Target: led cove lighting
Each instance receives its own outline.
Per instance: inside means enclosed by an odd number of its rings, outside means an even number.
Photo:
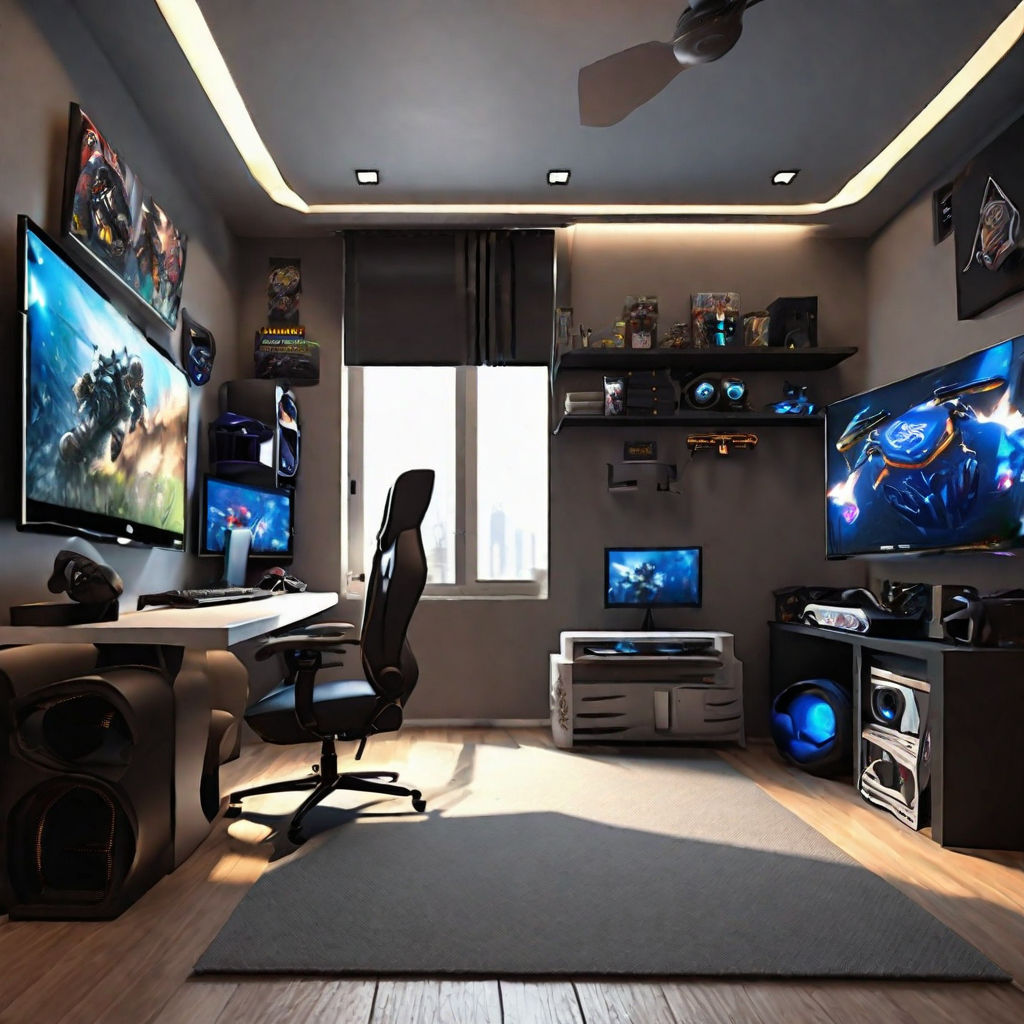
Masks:
[[[799,173],[799,169],[793,169],[791,170],[781,170],[776,172],[772,178],[773,185],[790,185]]]
[[[548,170],[547,179],[549,185],[567,185],[569,181],[571,172],[567,169],[562,170]]]
[[[932,100],[878,154],[827,201],[796,204],[592,204],[544,203],[430,203],[382,204],[362,203],[308,204],[287,185],[259,134],[195,0],[154,0],[251,174],[274,201],[303,213],[332,214],[540,215],[565,217],[636,216],[814,216],[854,204],[865,198],[886,175],[975,88],[1024,34],[1024,0],[1016,6]]]
[[[360,185],[375,185],[379,183],[379,172],[374,169],[365,169],[363,170],[356,170],[355,174],[357,181]]]

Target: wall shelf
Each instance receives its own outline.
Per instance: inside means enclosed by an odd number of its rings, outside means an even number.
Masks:
[[[554,375],[567,370],[615,370],[619,371],[665,369],[672,371],[715,372],[750,371],[791,371],[795,373],[829,369],[857,353],[857,347],[793,349],[760,347],[750,348],[737,346],[703,350],[671,349],[636,350],[620,349],[579,349],[563,352],[554,363]]]
[[[804,415],[789,415],[750,411],[722,412],[703,412],[682,410],[670,416],[652,416],[622,415],[614,416],[571,414],[563,414],[556,424],[553,433],[557,434],[565,427],[632,427],[645,428],[669,427],[740,428],[788,426],[819,427],[824,423],[824,414]]]

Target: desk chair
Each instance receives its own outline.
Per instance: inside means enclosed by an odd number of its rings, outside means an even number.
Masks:
[[[353,627],[347,623],[321,623],[267,639],[256,653],[257,661],[281,653],[287,670],[283,684],[246,710],[245,720],[264,741],[281,745],[321,740],[321,760],[305,778],[265,784],[230,794],[228,815],[241,813],[240,800],[252,795],[299,790],[312,790],[292,818],[287,835],[295,844],[302,843],[301,825],[306,813],[337,788],[410,797],[417,812],[426,809],[420,791],[398,786],[395,772],[338,772],[335,739],[359,741],[356,759],[360,758],[369,735],[397,730],[402,723],[404,706],[418,679],[418,668],[405,634],[426,581],[426,558],[419,530],[431,498],[435,472],[423,469],[401,473],[389,493],[367,586],[360,639],[344,637]],[[323,662],[324,654],[341,654],[348,645],[360,647],[364,678],[317,682],[320,670],[341,666],[341,661]]]

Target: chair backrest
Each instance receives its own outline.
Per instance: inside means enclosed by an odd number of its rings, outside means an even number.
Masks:
[[[388,495],[367,584],[360,643],[365,677],[381,695],[404,705],[418,678],[418,668],[406,637],[408,626],[426,582],[427,564],[420,529],[431,498],[435,475],[433,470],[419,469],[404,472],[397,478]]]

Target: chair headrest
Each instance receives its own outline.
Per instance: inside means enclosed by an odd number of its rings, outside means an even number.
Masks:
[[[422,522],[430,502],[436,473],[430,469],[416,469],[404,472],[397,479],[389,492],[384,520],[377,537],[379,549],[385,550],[392,546],[400,533],[406,530],[418,528]]]

